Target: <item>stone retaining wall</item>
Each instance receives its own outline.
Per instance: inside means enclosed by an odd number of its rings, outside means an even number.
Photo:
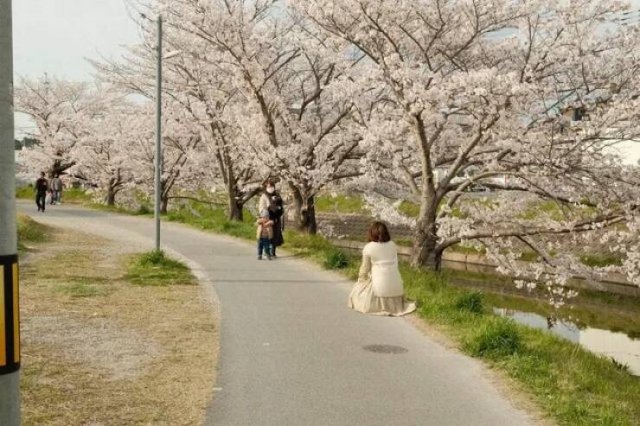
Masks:
[[[374,219],[366,216],[354,214],[316,213],[316,219],[321,233],[331,238],[347,239],[357,241],[365,241],[370,224]],[[394,240],[405,239],[411,239],[412,235],[411,227],[399,225],[390,225],[389,230]]]

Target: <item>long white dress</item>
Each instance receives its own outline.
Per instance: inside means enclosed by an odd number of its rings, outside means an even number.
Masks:
[[[370,242],[363,249],[363,257],[358,280],[351,292],[348,303],[349,307],[360,312],[381,315],[401,316],[413,312],[416,308],[415,302],[411,302],[405,299],[402,279],[398,268],[397,249],[394,243],[390,241],[385,243]]]

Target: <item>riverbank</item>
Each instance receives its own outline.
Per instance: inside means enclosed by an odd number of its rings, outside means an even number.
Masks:
[[[640,423],[640,381],[609,360],[592,354],[575,344],[495,315],[483,293],[452,287],[444,276],[413,269],[403,264],[402,273],[408,295],[421,304],[418,313],[430,329],[445,334],[460,351],[484,360],[486,364],[509,377],[514,387],[528,394],[533,402],[555,423],[571,425],[594,425],[609,424],[632,425]],[[337,269],[353,279],[358,269],[358,257],[348,255],[319,236],[310,236],[288,231],[285,235],[285,247],[294,254],[312,259],[330,269]],[[249,216],[244,223],[228,222],[222,210],[214,210],[202,205],[193,204],[170,212],[164,219],[186,223],[198,228],[252,240],[256,237],[253,221]]]
[[[451,286],[445,276],[414,269],[403,263],[401,271],[408,295],[419,302],[419,316],[432,328],[447,335],[458,349],[472,356],[483,359],[487,364],[508,376],[518,390],[527,393],[539,408],[555,422],[568,425],[598,425],[607,424],[632,425],[640,423],[640,379],[629,374],[610,360],[593,354],[574,343],[495,315],[483,294]],[[290,230],[285,233],[286,248],[297,255],[312,259],[327,268],[341,271],[352,279],[356,278],[359,259],[342,251],[320,236],[303,235]],[[167,219],[188,223],[200,228],[213,230],[252,240],[254,236],[253,220],[249,218],[243,223],[228,222],[221,211],[215,212],[208,208],[195,205],[169,213]]]

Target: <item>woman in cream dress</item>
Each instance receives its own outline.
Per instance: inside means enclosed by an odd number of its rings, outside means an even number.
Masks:
[[[385,224],[381,222],[373,222],[369,230],[369,242],[363,249],[363,258],[358,280],[351,292],[347,306],[359,312],[380,315],[400,316],[413,312],[416,308],[415,303],[407,301],[404,296],[403,282],[398,269],[397,248],[390,238],[389,232]]]

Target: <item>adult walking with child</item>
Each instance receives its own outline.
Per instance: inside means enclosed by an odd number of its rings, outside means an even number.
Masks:
[[[284,231],[284,204],[282,198],[276,188],[274,180],[268,179],[265,184],[265,189],[259,200],[258,211],[267,210],[269,213],[269,217],[273,224],[273,235],[270,246],[270,254],[272,257],[276,257],[276,248],[284,244],[283,229]]]

